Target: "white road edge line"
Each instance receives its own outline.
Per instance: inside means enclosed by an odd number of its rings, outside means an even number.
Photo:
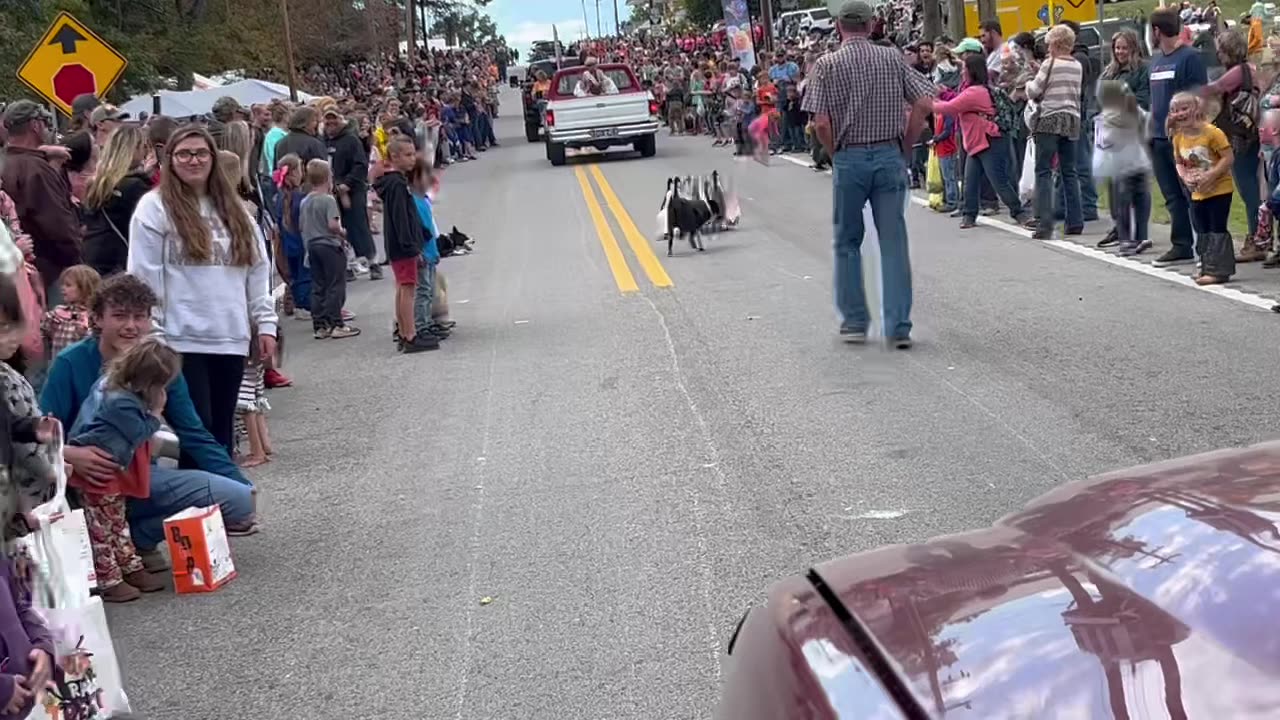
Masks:
[[[1052,239],[1038,241],[1047,246],[1093,259],[1196,290],[1208,293],[1258,309],[1270,311],[1278,302],[1256,294],[1221,285],[1200,286],[1190,277],[1173,270],[1158,268],[1141,261],[1122,257],[1069,241]],[[976,222],[1030,239],[1032,235],[1031,231],[1004,221],[980,215]],[[805,168],[810,168],[810,162],[786,155],[771,156]],[[910,200],[920,207],[928,207],[928,201],[913,195]],[[824,174],[830,175],[832,171],[826,170]]]

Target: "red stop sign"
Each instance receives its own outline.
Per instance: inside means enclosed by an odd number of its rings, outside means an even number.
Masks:
[[[53,85],[55,96],[69,106],[77,96],[87,93],[91,94],[96,93],[96,80],[94,74],[80,63],[63,65],[53,77]]]

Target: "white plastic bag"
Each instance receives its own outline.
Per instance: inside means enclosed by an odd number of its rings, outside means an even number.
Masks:
[[[1035,139],[1028,139],[1025,150],[1021,174],[1019,182],[1019,192],[1020,198],[1024,203],[1034,198],[1035,188]]]
[[[13,543],[15,550],[26,553],[32,564],[33,586],[33,605],[37,607],[79,607],[89,602],[91,586],[96,585],[96,575],[93,571],[92,553],[87,527],[82,510],[72,511],[66,500],[67,478],[62,458],[62,440],[60,436],[47,445],[56,479],[55,497],[28,513],[36,523],[32,534],[16,539]]]
[[[34,708],[29,720],[49,718],[77,718],[106,719],[131,710],[128,699],[123,689],[123,681],[101,599],[92,597],[87,604],[77,608],[39,610],[48,625],[54,641],[57,665],[64,671],[55,675],[56,689],[46,694],[43,706]]]

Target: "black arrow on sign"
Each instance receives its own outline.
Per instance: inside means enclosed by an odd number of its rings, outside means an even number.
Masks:
[[[65,25],[57,31],[48,45],[51,46],[60,44],[63,54],[73,54],[76,50],[76,43],[87,40],[87,38],[78,32],[75,28],[70,25]]]

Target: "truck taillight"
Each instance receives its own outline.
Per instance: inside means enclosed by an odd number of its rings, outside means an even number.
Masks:
[[[554,112],[547,109],[545,117],[545,124],[548,126],[553,126],[555,122]]]
[[[655,116],[659,114],[659,105],[658,101],[654,100],[649,100],[649,109],[650,115]]]

